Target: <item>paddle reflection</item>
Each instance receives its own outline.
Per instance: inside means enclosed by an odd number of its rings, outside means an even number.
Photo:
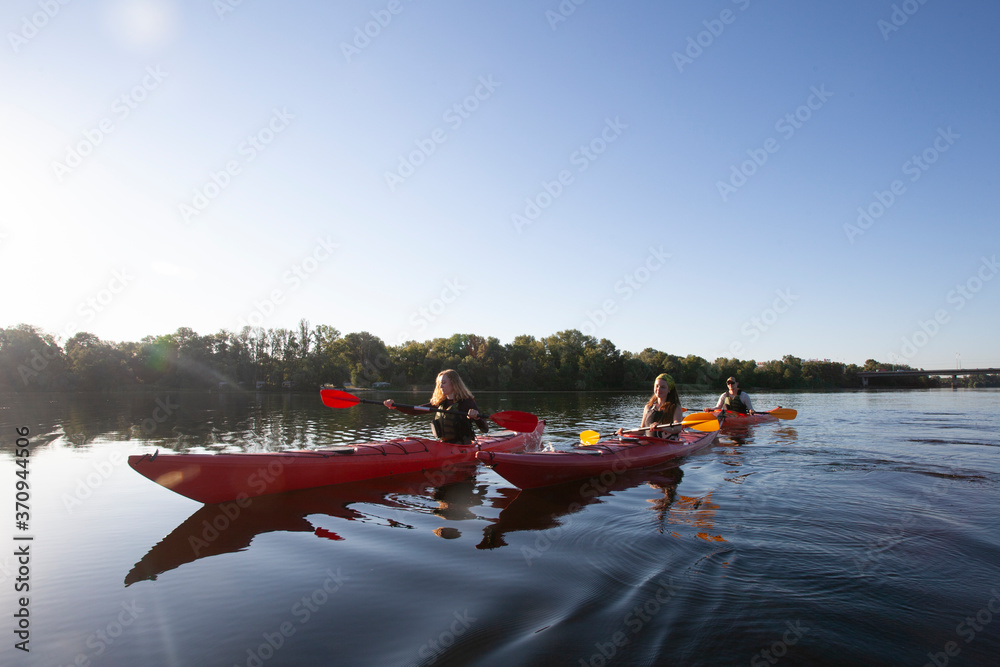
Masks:
[[[638,470],[629,470],[622,473],[592,478],[532,489],[500,488],[497,492],[501,495],[492,499],[491,506],[502,509],[499,516],[485,528],[482,541],[477,545],[476,549],[492,549],[508,546],[504,538],[509,533],[523,531],[541,531],[561,526],[564,517],[578,512],[588,505],[601,502],[600,498],[645,484],[661,492],[663,496],[650,500],[651,508],[655,513],[661,532],[677,496],[675,491],[683,476],[682,469],[673,462],[660,467]]]
[[[432,513],[450,521],[456,521],[476,518],[470,507],[482,504],[485,488],[475,485],[476,463],[452,465],[435,470],[257,497],[224,503],[204,505],[150,549],[125,577],[125,586],[144,580],[154,580],[161,574],[202,558],[246,550],[255,536],[270,532],[311,532],[319,538],[340,542],[344,538],[327,527],[315,525],[308,517],[326,516],[344,520],[375,523],[394,528],[414,528],[414,526],[352,507],[356,505],[372,505]],[[432,532],[445,539],[459,538],[460,532],[454,528],[439,528]]]

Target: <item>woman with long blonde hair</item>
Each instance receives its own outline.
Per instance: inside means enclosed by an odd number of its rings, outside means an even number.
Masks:
[[[434,392],[428,403],[412,408],[396,407],[392,399],[384,400],[384,406],[409,414],[423,414],[430,408],[437,408],[432,424],[432,431],[437,438],[445,442],[460,444],[471,444],[476,437],[472,427],[473,420],[483,434],[488,431],[488,424],[480,415],[478,406],[473,395],[455,370],[447,369],[437,374]]]
[[[682,427],[679,423],[683,418],[683,412],[674,380],[670,375],[662,373],[654,381],[653,395],[644,407],[640,429],[648,429],[652,436],[654,428],[665,423],[671,425],[664,428],[655,428],[656,435],[676,434],[681,431]],[[619,429],[617,434],[622,435],[625,429]]]

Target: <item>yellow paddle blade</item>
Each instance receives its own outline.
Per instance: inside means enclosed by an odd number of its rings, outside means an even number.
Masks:
[[[772,410],[768,411],[768,413],[780,419],[786,419],[790,420],[795,419],[797,415],[797,411],[793,409],[783,408],[777,408]]]
[[[596,431],[590,430],[586,430],[580,433],[580,440],[583,445],[593,445],[600,441],[601,435]]]
[[[712,412],[698,412],[687,416],[681,422],[682,425],[699,431],[707,432],[719,430],[719,423],[717,418]]]

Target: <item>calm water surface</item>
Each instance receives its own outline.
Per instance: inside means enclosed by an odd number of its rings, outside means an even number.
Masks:
[[[136,397],[62,394],[0,397],[0,489],[8,512],[0,532],[0,664],[7,665],[661,665],[1000,665],[1000,391],[936,391],[752,395],[758,408],[795,407],[799,418],[720,437],[717,444],[666,467],[624,474],[607,485],[573,484],[521,493],[486,467],[472,467],[259,498],[246,508],[201,505],[149,482],[126,466],[127,454],[155,451],[267,451],[428,432],[427,420],[364,405],[344,410],[324,409],[317,396],[170,394]],[[547,420],[546,445],[566,448],[584,428],[603,432],[637,424],[645,394],[484,394],[477,396],[484,411],[527,410]],[[18,427],[30,428],[30,518],[27,531],[15,527],[15,431]],[[15,649],[19,597],[28,595],[30,654]],[[15,593],[20,566],[14,550],[30,543],[29,593]],[[684,403],[698,409],[714,401],[714,396],[688,394]],[[422,402],[426,396],[384,393],[406,403]]]

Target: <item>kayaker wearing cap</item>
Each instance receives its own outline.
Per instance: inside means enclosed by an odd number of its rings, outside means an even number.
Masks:
[[[744,414],[755,414],[749,395],[745,392],[740,390],[738,380],[734,377],[727,378],[727,391],[721,395],[714,410],[724,410]]]
[[[654,382],[653,394],[645,406],[640,429],[652,428],[659,424],[676,424],[665,428],[656,428],[656,435],[676,434],[683,430],[679,423],[683,418],[683,411],[681,407],[674,380],[670,375],[664,373],[657,376]],[[622,435],[625,429],[618,429],[618,435]]]
[[[488,423],[480,415],[474,396],[466,386],[457,372],[451,369],[446,369],[438,374],[434,391],[429,403],[413,408],[396,407],[392,398],[384,401],[385,406],[405,413],[418,415],[427,413],[422,408],[437,408],[446,412],[433,412],[432,430],[436,438],[445,442],[456,444],[470,444],[474,442],[475,434],[472,427],[473,420],[483,433],[488,432]]]

